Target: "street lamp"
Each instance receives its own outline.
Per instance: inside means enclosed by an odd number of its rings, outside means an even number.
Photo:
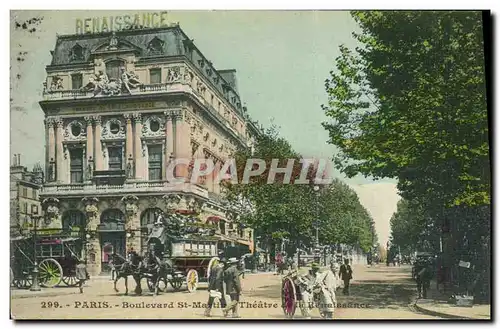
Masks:
[[[319,248],[319,193],[320,187],[317,185],[315,185],[313,189],[314,189],[316,197],[316,213],[315,228],[316,232],[315,241],[316,248]]]
[[[37,238],[37,228],[39,216],[32,216],[33,226],[33,238],[34,260],[34,267],[32,272],[33,278],[32,287],[31,285],[30,291],[40,291],[41,289],[39,283],[39,276],[37,258],[37,246],[36,242]]]

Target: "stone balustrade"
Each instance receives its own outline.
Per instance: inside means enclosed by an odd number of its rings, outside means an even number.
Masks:
[[[195,184],[185,183],[177,184],[161,181],[156,182],[142,181],[138,181],[134,182],[126,182],[122,185],[110,185],[106,184],[102,185],[88,184],[67,184],[47,185],[43,187],[41,195],[53,196],[84,195],[98,195],[129,192],[133,193],[148,192],[157,192],[161,193],[172,192],[181,192],[194,194],[204,198],[208,198],[208,192],[206,188]]]

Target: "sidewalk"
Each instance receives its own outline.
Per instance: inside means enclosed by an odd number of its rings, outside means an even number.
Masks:
[[[62,287],[46,288],[41,287],[41,291],[31,291],[28,289],[21,289],[11,288],[10,293],[11,299],[26,298],[43,297],[47,297],[64,295],[79,294],[79,291],[77,287],[73,287],[61,286]],[[90,279],[88,283],[83,286],[85,287],[90,287],[98,285],[102,285],[104,282],[111,283],[111,276],[95,276]]]
[[[436,283],[432,281],[428,294],[427,299],[417,299],[414,305],[417,310],[423,313],[444,318],[454,319],[477,320],[491,320],[491,305],[475,305],[472,307],[457,306],[453,304],[449,304],[447,300],[447,296],[445,296],[436,289]]]

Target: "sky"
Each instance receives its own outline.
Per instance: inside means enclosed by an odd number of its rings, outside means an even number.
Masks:
[[[296,151],[307,157],[331,158],[336,149],[327,143],[328,135],[320,124],[327,119],[320,106],[328,101],[323,83],[335,65],[335,59],[339,54],[339,45],[344,44],[351,49],[357,45],[351,32],[360,30],[347,11],[194,11],[188,12],[170,11],[168,16],[170,22],[179,22],[180,26],[207,58],[212,61],[216,69],[236,69],[240,96],[251,117],[267,127],[272,122],[280,127],[280,134],[289,141]],[[21,163],[31,169],[35,163],[44,161],[44,138],[43,113],[38,104],[42,97],[42,83],[45,78],[45,66],[51,63],[50,51],[55,47],[56,34],[75,34],[76,19],[139,13],[135,11],[14,11],[11,14],[11,155],[21,153]],[[376,181],[362,177],[348,179],[334,169],[333,175],[348,183],[357,192],[361,202],[374,218],[380,242],[385,243],[389,236],[389,220],[396,207],[398,199],[395,181]],[[40,16],[44,18],[34,33],[14,28],[14,20],[21,21]]]

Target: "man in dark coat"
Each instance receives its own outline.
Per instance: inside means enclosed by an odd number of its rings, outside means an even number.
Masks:
[[[209,295],[208,304],[204,315],[209,317],[215,298],[219,298],[220,304],[223,309],[227,306],[225,298],[225,294],[223,285],[224,281],[224,267],[225,259],[221,259],[221,261],[211,269],[209,279],[209,286],[208,284]]]
[[[82,292],[83,294],[83,286],[86,280],[89,279],[89,275],[87,271],[86,266],[83,260],[80,260],[79,264],[76,267],[75,271],[76,277],[78,281],[78,286],[81,294]]]
[[[224,273],[224,280],[226,284],[226,293],[230,295],[231,300],[230,304],[225,308],[223,310],[224,316],[227,317],[229,313],[232,309],[232,318],[239,318],[238,309],[238,305],[241,293],[240,271],[237,268],[238,260],[235,258],[230,258],[227,263],[228,263],[228,267]]]
[[[346,258],[344,261],[344,264],[341,265],[339,274],[344,283],[344,286],[343,291],[344,295],[349,295],[349,289],[350,281],[352,278],[352,269],[350,265],[349,264],[349,259]]]

